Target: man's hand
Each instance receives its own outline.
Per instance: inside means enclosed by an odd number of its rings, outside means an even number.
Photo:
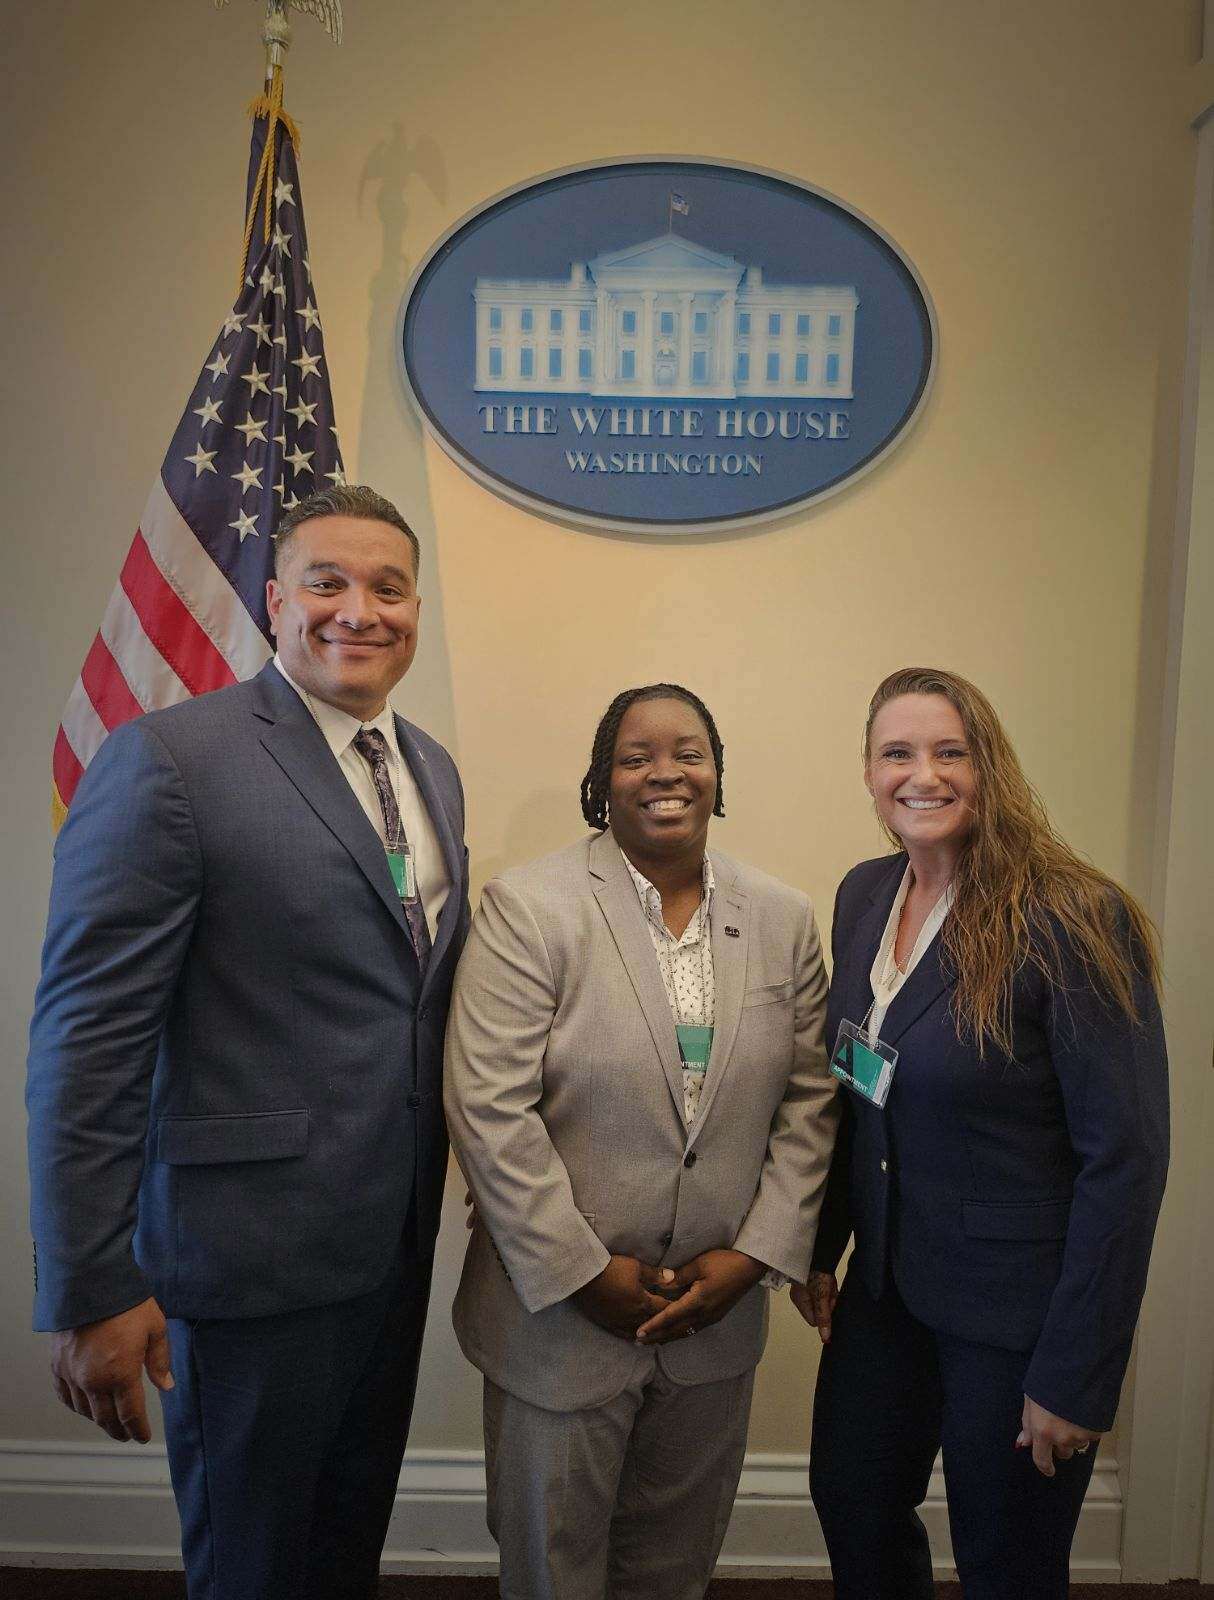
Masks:
[[[1085,1453],[1093,1444],[1098,1444],[1100,1435],[1057,1416],[1025,1395],[1022,1417],[1022,1429],[1015,1442],[1016,1449],[1031,1447],[1034,1464],[1041,1473],[1049,1478],[1055,1476],[1054,1458],[1069,1460],[1073,1455]]]
[[[602,1272],[572,1295],[571,1300],[591,1321],[616,1336],[631,1340],[635,1338],[640,1325],[667,1303],[655,1290],[665,1291],[674,1283],[675,1275],[671,1269],[654,1269],[629,1256],[613,1255]]]
[[[668,1291],[679,1296],[636,1330],[638,1341],[645,1344],[661,1344],[691,1334],[722,1319],[767,1270],[764,1264],[737,1250],[716,1248],[693,1258],[670,1277]]]
[[[794,1305],[808,1324],[817,1328],[822,1344],[830,1341],[833,1316],[839,1293],[837,1278],[835,1273],[811,1270],[804,1286],[794,1283],[790,1286],[790,1297]]]
[[[59,1398],[69,1409],[94,1422],[114,1440],[148,1443],[151,1437],[142,1379],[144,1368],[153,1384],[163,1391],[173,1387],[165,1319],[155,1299],[149,1298],[125,1313],[53,1334],[51,1366],[54,1386]]]

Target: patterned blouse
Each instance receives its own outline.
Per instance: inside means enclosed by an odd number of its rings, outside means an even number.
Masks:
[[[680,939],[676,939],[664,922],[660,892],[623,856],[642,905],[670,1007],[676,1023],[714,1026],[715,992],[710,931],[711,900],[715,886],[712,867],[707,855],[704,859],[702,899]],[[696,1115],[706,1074],[683,1066],[684,1118],[689,1128]]]

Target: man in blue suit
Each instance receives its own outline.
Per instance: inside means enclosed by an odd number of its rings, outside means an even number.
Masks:
[[[58,841],[43,970],[32,1027],[28,1093],[37,1328],[54,1332],[52,1366],[58,1397],[116,1439],[149,1439],[142,1371],[160,1388],[191,1600],[322,1600],[373,1595],[411,1411],[446,1161],[440,1070],[451,981],[468,922],[462,791],[451,757],[425,733],[391,712],[386,696],[411,665],[418,637],[417,539],[391,504],[368,489],[339,487],[304,500],[280,524],[268,603],[278,654],[254,680],[133,721],[111,734],[88,769]]]

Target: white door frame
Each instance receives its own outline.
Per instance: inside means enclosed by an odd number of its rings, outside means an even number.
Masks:
[[[1195,119],[1197,154],[1177,499],[1171,558],[1151,907],[1163,934],[1166,976],[1164,1008],[1172,1070],[1173,1153],[1171,1171],[1140,1329],[1128,1418],[1123,1416],[1120,1443],[1123,1507],[1122,1580],[1161,1582],[1180,1577],[1214,1581],[1214,1475],[1211,1471],[1214,1407],[1214,892],[1214,833],[1210,826],[1214,787],[1214,100],[1207,59],[1198,70],[1210,99]]]

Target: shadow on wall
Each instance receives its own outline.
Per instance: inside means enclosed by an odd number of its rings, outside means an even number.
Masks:
[[[553,839],[571,843],[589,832],[579,812],[576,786],[534,790],[507,819],[502,830],[500,850],[492,854],[474,858],[472,862],[472,896],[474,909],[484,883],[506,869],[526,863],[553,850]]]
[[[396,365],[394,330],[400,304],[412,267],[404,245],[409,216],[408,185],[420,180],[439,203],[446,198],[446,171],[440,147],[426,135],[410,140],[400,120],[370,149],[361,173],[357,201],[360,215],[370,196],[378,215],[382,244],[379,264],[370,283],[366,366],[357,450],[346,455],[350,470],[391,497],[416,532],[423,551],[419,587],[423,598],[420,651],[405,683],[394,698],[400,707],[447,747],[458,760],[453,693],[443,599],[441,567],[420,422],[406,398]]]

